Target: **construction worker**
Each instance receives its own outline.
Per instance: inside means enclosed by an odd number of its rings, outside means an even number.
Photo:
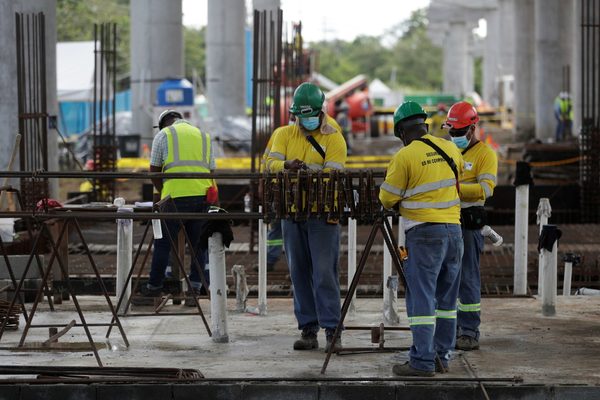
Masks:
[[[317,334],[320,327],[325,329],[327,341],[326,352],[331,345],[335,330],[340,320],[340,293],[338,271],[340,228],[338,221],[329,221],[312,216],[305,221],[282,220],[284,247],[294,290],[294,311],[302,337],[294,343],[294,350],[310,350],[318,347]],[[271,173],[283,170],[296,171],[302,169],[327,172],[344,169],[347,155],[345,142],[338,124],[333,119],[323,112],[324,94],[316,85],[309,83],[302,83],[295,90],[290,111],[296,118],[296,123],[276,129],[273,146],[267,158],[267,167]],[[337,338],[334,350],[341,348],[341,339]]]
[[[496,153],[488,146],[477,139],[479,118],[476,109],[470,104],[466,102],[458,102],[449,109],[445,125],[448,129],[452,141],[462,153],[465,164],[465,170],[460,184],[461,212],[461,218],[464,247],[464,254],[462,259],[457,321],[457,333],[456,348],[462,350],[474,350],[479,348],[480,302],[481,287],[480,278],[480,255],[483,249],[484,239],[480,229],[486,224],[484,205],[486,199],[492,196],[497,180],[497,174],[498,162]]]
[[[436,113],[431,116],[431,126],[430,124],[431,133],[433,136],[441,138],[447,138],[448,136],[447,131],[442,128],[446,119],[447,113],[447,106],[443,103],[439,103],[437,107]]]
[[[460,203],[457,181],[462,173],[463,163],[459,150],[449,142],[428,134],[427,115],[419,104],[409,101],[399,106],[394,113],[394,134],[404,142],[404,147],[395,154],[389,164],[385,180],[380,189],[379,198],[383,206],[388,210],[398,204],[405,228],[408,259],[404,266],[406,281],[406,303],[409,325],[412,333],[413,343],[409,352],[410,362],[393,365],[392,373],[402,376],[434,376],[436,370],[442,372],[442,368],[447,369],[451,351],[455,344],[456,320],[456,302],[459,287],[460,263],[463,251],[460,223]],[[435,363],[436,357],[440,359],[441,365]]]
[[[158,123],[159,132],[153,140],[150,162],[150,172],[178,173],[187,172],[200,172],[207,173],[215,170],[215,162],[211,148],[210,136],[187,122],[178,111],[166,110],[159,116]],[[214,184],[213,179],[169,179],[153,178],[152,181],[162,200],[169,196],[171,200],[165,202],[160,212],[204,213],[208,211],[209,206],[206,200],[207,193]],[[165,273],[171,248],[167,233],[176,241],[180,227],[179,220],[162,220],[163,238],[154,240],[154,248],[150,275],[148,284],[142,288],[142,294],[149,297],[157,297],[161,295]],[[205,253],[199,249],[198,245],[205,221],[195,219],[193,220],[183,220],[186,232],[194,248],[198,263],[204,270],[205,260]],[[198,293],[202,287],[200,273],[192,259],[190,266],[191,293]]]
[[[282,235],[281,222],[278,218],[270,222],[267,237],[267,271],[270,272],[274,270],[275,265],[281,256],[283,244],[283,239]],[[280,131],[276,130],[271,135],[264,150],[260,168],[261,172],[265,170],[268,156],[270,153],[276,134]],[[254,269],[258,272],[258,266]],[[258,196],[262,198],[262,195]]]
[[[570,93],[563,91],[555,98],[554,105],[554,114],[557,122],[556,133],[556,141],[559,142],[565,139],[572,134],[573,108]]]

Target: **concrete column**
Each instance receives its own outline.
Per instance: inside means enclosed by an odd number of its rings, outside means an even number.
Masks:
[[[244,31],[245,25],[245,2],[237,0],[208,0],[208,22],[206,36],[206,78],[207,96],[215,118],[222,118],[228,116],[245,115],[245,50],[244,41],[245,35]]]
[[[153,127],[156,123],[152,116],[152,108],[156,101],[156,89],[162,81],[168,78],[182,78],[184,73],[183,51],[182,9],[181,0],[131,0],[130,6],[131,34],[131,78],[132,100],[132,132],[141,134],[142,142],[151,145],[154,132]]]
[[[16,36],[15,31],[14,0],[0,0],[0,88],[2,88],[2,96],[0,96],[0,120],[3,126],[3,133],[0,137],[0,170],[6,171],[18,129],[18,108],[16,100],[18,95],[17,84],[16,48],[15,44]],[[19,165],[18,157],[14,165]]]
[[[461,21],[459,22],[450,22],[449,27],[446,33],[444,48],[443,67],[443,92],[457,96],[463,96],[467,86],[467,65],[468,53],[469,33],[466,22]]]
[[[465,94],[474,91],[475,78],[474,73],[475,49],[474,38],[474,34],[468,34],[468,49],[465,64],[465,81],[464,92]]]
[[[572,57],[571,70],[571,90],[574,118],[572,130],[573,134],[579,136],[582,123],[582,106],[581,102],[582,92],[581,72],[582,66],[581,60],[582,52],[581,27],[581,18],[582,6],[581,1],[574,1],[573,8],[572,23],[574,28],[573,35]]]
[[[495,9],[486,13],[487,31],[485,42],[483,61],[483,69],[482,73],[483,77],[482,94],[483,99],[495,107],[498,103],[498,95],[496,81],[498,76],[499,50],[501,43],[499,10]]]
[[[543,140],[554,139],[556,124],[553,112],[554,99],[562,89],[562,70],[564,65],[570,64],[571,58],[571,46],[573,46],[573,28],[571,24],[573,8],[571,1],[564,2],[560,0],[535,0],[535,88],[536,120],[536,138]]]
[[[57,116],[58,112],[57,91],[56,54],[57,33],[56,30],[56,0],[48,0],[44,1],[34,0],[19,0],[14,7],[14,12],[29,13],[37,13],[42,12],[45,17],[45,58],[46,80],[46,93],[47,113],[51,116]],[[50,171],[58,171],[58,133],[53,129],[48,129],[47,146],[48,167]],[[58,193],[58,179],[49,180],[50,197],[56,197]],[[13,38],[16,37],[14,31],[15,27],[14,18],[14,13],[11,13],[11,26],[13,30]],[[10,143],[9,151],[12,149],[13,143]],[[17,76],[16,72],[14,77],[16,85]],[[11,47],[15,47],[14,39]]]
[[[279,7],[280,9],[280,0],[253,0],[253,9],[259,10],[260,11],[265,10],[269,10],[276,11]]]
[[[525,135],[532,138],[534,134],[535,119],[534,86],[534,50],[535,46],[534,11],[534,0],[514,0],[515,12],[515,55],[514,59],[515,95],[514,117],[515,119],[515,133],[519,135]]]

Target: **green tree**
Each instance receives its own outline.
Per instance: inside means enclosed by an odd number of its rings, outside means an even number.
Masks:
[[[196,71],[202,82],[205,82],[205,47],[206,43],[205,38],[206,28],[204,27],[197,29],[188,27],[184,27],[184,46],[185,68],[185,75],[191,82],[194,70]]]
[[[129,0],[57,0],[57,41],[88,41],[94,39],[94,24],[109,23],[116,23],[117,27],[117,76],[129,75],[130,65],[130,54],[129,50],[130,34],[129,11]],[[93,53],[88,56],[93,59]]]

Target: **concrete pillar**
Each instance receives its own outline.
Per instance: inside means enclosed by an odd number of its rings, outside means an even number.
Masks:
[[[0,0],[0,88],[2,88],[2,96],[0,96],[0,120],[3,126],[3,134],[0,135],[0,170],[6,171],[18,129],[18,108],[16,100],[18,95],[17,84],[16,48],[15,44],[16,36],[15,31],[14,0]],[[14,165],[19,165],[17,157]]]
[[[487,33],[484,50],[482,78],[483,80],[482,95],[483,99],[493,105],[498,105],[498,97],[496,81],[498,74],[498,69],[499,47],[501,43],[499,10],[495,9],[486,13]]]
[[[245,114],[245,59],[244,32],[246,15],[244,2],[237,0],[208,0],[208,22],[206,34],[206,82],[208,100],[215,118],[222,118],[228,116],[237,116]]]
[[[582,7],[581,1],[574,1],[573,8],[572,23],[574,28],[573,35],[571,78],[571,91],[574,116],[573,126],[572,130],[573,134],[579,136],[582,124],[582,106],[581,102],[582,94],[582,76],[581,72],[582,66],[582,62],[581,58],[582,54],[581,21]]]
[[[515,4],[515,55],[514,59],[515,95],[514,103],[515,133],[521,135],[526,135],[530,137],[534,135],[535,114],[534,91],[534,50],[535,46],[534,11],[534,0],[514,0]]]
[[[469,33],[468,40],[468,46],[467,57],[465,63],[465,80],[464,93],[474,92],[475,78],[474,72],[475,50],[474,35]]]
[[[571,64],[571,47],[574,43],[572,21],[573,5],[570,0],[564,2],[560,0],[535,0],[535,85],[536,123],[536,138],[543,140],[554,140],[556,124],[553,112],[553,104],[555,98],[563,88],[562,75],[563,66]]]
[[[280,9],[280,0],[253,0],[253,9],[259,10],[260,11],[265,10],[269,10],[276,11],[279,7]]]
[[[443,67],[443,89],[444,93],[452,94],[456,96],[460,96],[464,95],[467,85],[467,64],[468,54],[469,32],[466,22],[460,21],[458,22],[450,22],[449,27],[446,33],[444,48]]]
[[[181,0],[131,0],[130,6],[131,34],[131,78],[132,100],[132,132],[141,134],[142,142],[151,145],[154,132],[153,127],[157,122],[153,120],[152,108],[156,101],[156,89],[162,81],[168,78],[182,78],[184,73],[183,49],[182,10]]]
[[[51,116],[58,116],[57,88],[56,57],[57,30],[56,32],[56,0],[48,0],[44,1],[34,0],[19,0],[15,5],[14,12],[29,13],[44,13],[45,19],[45,58],[46,80],[46,93],[47,113]],[[58,171],[58,133],[53,129],[48,129],[47,145],[48,169],[51,171]],[[56,197],[58,194],[58,179],[51,179],[49,182],[50,197]],[[12,28],[14,31],[14,14],[12,14]],[[10,148],[11,150],[13,145],[11,142]],[[15,80],[18,78],[15,73]],[[13,42],[12,47],[16,46]]]

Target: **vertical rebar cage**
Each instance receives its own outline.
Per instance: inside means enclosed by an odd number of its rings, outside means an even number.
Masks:
[[[16,13],[16,38],[18,106],[19,132],[22,136],[19,153],[21,171],[35,171],[48,170],[48,154],[47,150],[48,130],[48,122],[46,88],[45,21],[43,13],[30,14]],[[40,199],[48,199],[48,179],[22,178],[20,182],[23,200],[23,206],[28,210],[33,210]]]
[[[582,110],[582,122],[580,140],[580,152],[581,156],[580,169],[581,195],[581,205],[582,221],[588,223],[596,223],[600,221],[600,71],[600,0],[581,0],[581,41],[582,45],[581,62],[582,96],[581,100]]]
[[[117,36],[116,23],[105,23],[94,26],[94,65],[93,106],[93,149],[94,171],[108,172],[116,170],[117,153],[116,138],[116,82]],[[94,179],[93,201],[112,202],[115,194],[115,182],[111,179]]]

